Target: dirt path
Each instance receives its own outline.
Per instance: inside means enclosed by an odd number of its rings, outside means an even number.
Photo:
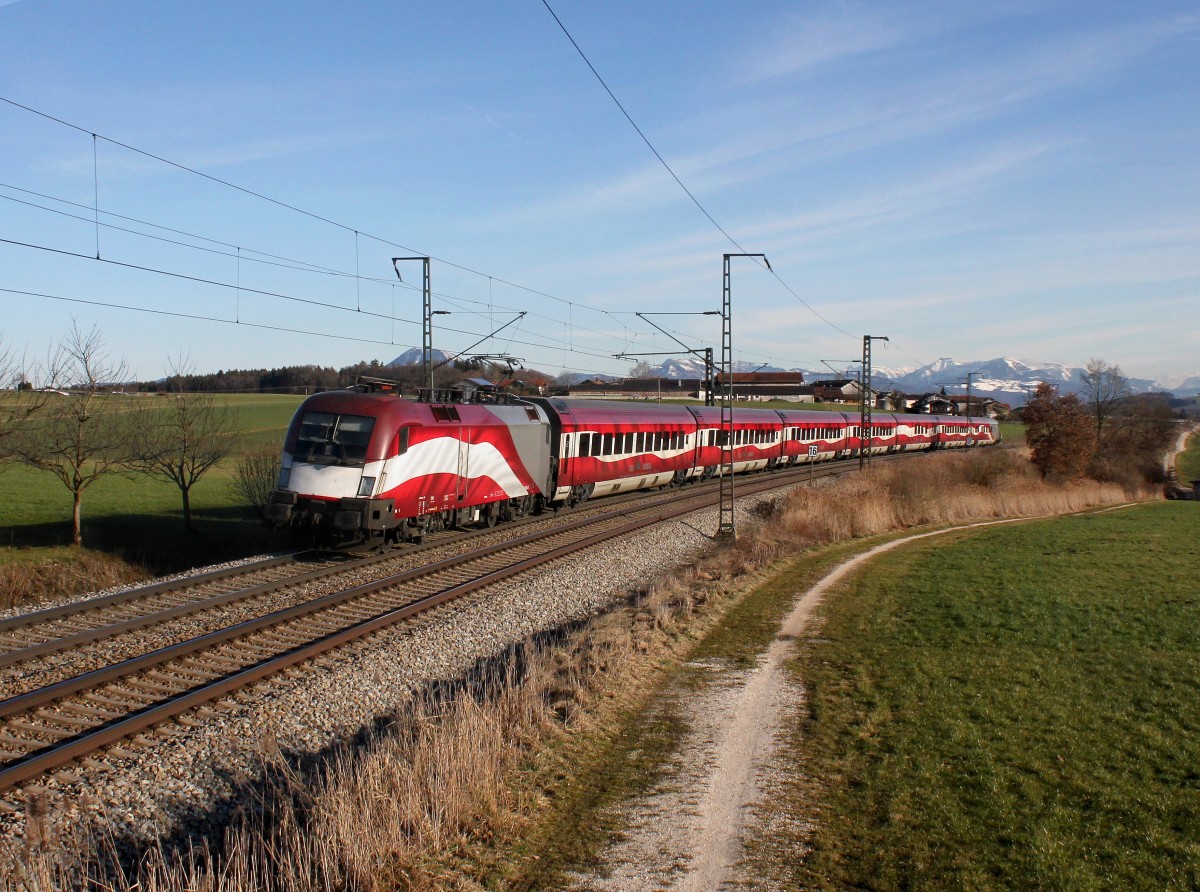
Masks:
[[[1181,432],[1173,449],[1168,451],[1164,458],[1164,469],[1168,474],[1172,471],[1176,469],[1176,460],[1179,453],[1185,451],[1187,439],[1197,430],[1194,428],[1190,427]]]
[[[779,634],[754,669],[746,671],[708,664],[713,678],[698,691],[678,692],[685,700],[678,704],[692,728],[677,753],[668,776],[652,794],[628,806],[626,835],[602,854],[600,865],[591,875],[576,875],[574,889],[610,892],[632,892],[652,889],[694,892],[762,886],[753,878],[738,875],[744,840],[755,833],[754,804],[769,781],[776,738],[786,716],[803,706],[804,692],[790,681],[783,668],[795,649],[795,640],[809,634],[811,616],[824,594],[876,556],[914,541],[964,529],[1016,522],[1002,519],[902,538],[871,549],[837,567],[809,590],[800,593]]]

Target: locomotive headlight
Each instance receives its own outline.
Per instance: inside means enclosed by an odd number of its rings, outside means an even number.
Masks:
[[[372,476],[372,477],[365,476],[361,478],[358,494],[359,497],[369,497],[372,493],[375,484],[376,478]]]
[[[291,469],[287,467],[281,467],[278,477],[277,484],[277,489],[286,489],[290,481],[290,473]]]

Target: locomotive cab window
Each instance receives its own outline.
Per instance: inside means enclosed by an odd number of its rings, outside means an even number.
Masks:
[[[304,461],[329,464],[342,463],[362,463],[365,459],[367,449],[375,422],[374,417],[317,412],[309,412],[302,416],[297,444],[297,455]]]

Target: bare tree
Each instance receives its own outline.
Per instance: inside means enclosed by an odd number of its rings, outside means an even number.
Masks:
[[[165,400],[139,413],[140,434],[134,448],[131,465],[136,471],[170,480],[180,489],[184,525],[187,532],[194,532],[190,500],[191,489],[207,472],[230,454],[234,445],[234,419],[232,413],[218,406],[212,394],[187,391],[187,378],[194,372],[189,361],[181,357],[172,361]]]
[[[1129,397],[1116,409],[1105,429],[1104,436],[1093,458],[1089,474],[1097,479],[1114,480],[1126,483],[1157,482],[1163,478],[1164,471],[1162,462],[1168,448],[1173,444],[1181,429],[1177,414],[1171,407],[1167,394],[1142,394]]]
[[[1044,476],[1068,479],[1082,475],[1094,451],[1096,440],[1087,409],[1075,394],[1061,396],[1053,385],[1041,382],[1021,413],[1026,426],[1026,441],[1031,451],[1031,460]]]
[[[639,360],[630,367],[628,377],[638,379],[650,377],[656,367],[644,360]]]
[[[49,395],[46,391],[35,388],[28,375],[23,359],[18,359],[13,349],[0,343],[0,462],[17,458],[14,450],[15,438],[30,420],[47,402]]]
[[[1101,359],[1090,359],[1082,375],[1085,391],[1086,403],[1090,409],[1094,419],[1097,442],[1102,440],[1104,433],[1104,426],[1122,401],[1131,394],[1128,380],[1115,363],[1111,365]]]
[[[71,334],[66,335],[47,362],[47,386],[52,392],[42,409],[27,419],[11,438],[13,455],[34,466],[53,473],[72,493],[73,545],[82,545],[81,508],[83,492],[99,479],[109,474],[127,471],[135,434],[135,417],[129,396],[110,391],[127,377],[127,365],[110,359],[95,328],[85,335],[73,322]]]

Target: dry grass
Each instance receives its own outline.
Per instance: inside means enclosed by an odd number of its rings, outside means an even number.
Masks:
[[[69,554],[30,561],[0,562],[0,608],[32,605],[70,593],[86,592],[144,580],[148,575],[146,571],[117,557],[99,552],[77,549],[72,549]]]
[[[299,772],[277,750],[264,758],[265,785],[216,843],[180,853],[150,846],[134,864],[113,857],[114,841],[49,841],[13,853],[12,867],[0,876],[0,891],[68,889],[77,883],[82,862],[97,889],[185,890],[255,890],[290,892],[508,888],[511,877],[521,886],[523,841],[550,836],[564,820],[555,791],[588,779],[562,777],[581,768],[568,754],[581,738],[607,733],[652,692],[658,673],[718,620],[750,574],[804,548],[906,527],[997,517],[1050,514],[1126,500],[1131,495],[1108,483],[1060,487],[1042,481],[1019,456],[993,449],[965,455],[942,454],[874,468],[831,485],[800,489],[759,506],[766,522],[696,565],[654,581],[625,607],[599,617],[563,640],[528,641],[466,684],[423,697],[363,744],[347,749],[317,771]]]
[[[1044,481],[1019,454],[1004,449],[984,452],[936,454],[870,467],[863,473],[842,479],[834,486],[799,488],[775,506],[771,523],[765,524],[755,534],[754,548],[780,553],[920,526],[935,526],[1003,517],[1028,517],[1072,512],[1094,506],[1150,497],[1148,492],[1131,492],[1116,484],[1084,481],[1063,486]]]

